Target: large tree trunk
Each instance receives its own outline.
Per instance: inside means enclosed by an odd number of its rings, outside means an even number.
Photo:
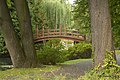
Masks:
[[[21,0],[17,1],[19,0],[14,0],[16,8],[19,21],[21,29],[21,35],[22,43],[26,57],[26,66],[29,67],[35,67],[36,65],[36,60],[37,62],[36,58],[36,54],[33,41],[33,36],[31,22],[29,10],[26,0]]]
[[[91,19],[92,36],[92,40],[94,55],[94,64],[97,65],[101,63],[102,64],[105,57],[106,50],[109,51],[113,50],[112,49],[112,38],[111,25],[111,21],[109,9],[108,0],[89,0],[90,11]]]
[[[0,0],[0,28],[2,32],[3,33],[7,48],[10,54],[14,67],[23,67],[25,60],[24,53],[18,39],[13,27],[12,21],[10,16],[8,8],[5,1],[7,0]]]

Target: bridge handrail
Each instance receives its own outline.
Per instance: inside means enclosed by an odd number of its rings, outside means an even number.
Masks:
[[[56,29],[50,29],[46,28],[46,30],[43,26],[42,30],[39,30],[37,26],[36,31],[36,33],[34,35],[35,38],[46,37],[59,36],[69,36],[73,37],[78,38],[82,36],[83,37],[84,37],[86,36],[78,33],[80,32],[69,29],[62,28],[62,27],[61,25],[59,29],[54,28]]]

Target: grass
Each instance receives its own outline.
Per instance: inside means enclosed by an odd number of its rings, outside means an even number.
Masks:
[[[0,71],[0,80],[2,79],[6,79],[6,80],[10,78],[15,78],[15,80],[66,80],[64,79],[65,77],[66,76],[62,76],[58,75],[52,78],[49,77],[49,78],[44,75],[43,74],[47,72],[53,72],[51,71],[56,70],[60,68],[62,66],[60,65],[54,65],[56,66],[50,65],[45,65],[45,66],[38,68],[24,68],[14,69],[16,68],[5,70],[7,71]],[[79,62],[81,62],[86,61],[91,59],[75,59],[77,60],[73,60],[67,61],[63,63],[60,63],[66,65],[75,64]]]
[[[115,50],[116,55],[117,54],[120,54],[120,50]]]
[[[75,59],[77,60],[72,60],[66,61],[63,63],[60,64],[72,65],[70,64],[77,64],[75,63],[86,61],[91,60],[93,59]]]
[[[48,66],[47,66],[39,68],[23,68],[15,69],[15,68],[4,71],[1,71],[0,74],[0,79],[5,78],[13,77],[17,76],[21,76],[20,79],[20,80],[29,80],[31,78],[38,78],[39,77],[40,79],[41,80],[43,79],[41,78],[47,78],[39,74],[43,73],[48,72],[49,72],[53,70],[56,70],[60,68],[59,66],[54,66],[50,65]],[[31,74],[33,76],[28,76]],[[38,79],[36,79],[38,80],[40,80]],[[21,78],[22,78],[23,79],[21,79]],[[27,79],[24,79],[25,78]]]

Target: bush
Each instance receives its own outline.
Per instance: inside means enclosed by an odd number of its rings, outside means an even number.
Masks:
[[[38,57],[39,62],[43,64],[53,64],[53,65],[57,63],[64,62],[66,58],[65,55],[65,51],[63,50],[63,46],[61,45],[59,40],[51,40],[47,42],[46,45],[39,50],[37,55]]]
[[[104,64],[103,65],[99,65],[89,72],[84,75],[86,76],[83,76],[77,80],[120,80],[120,66],[118,66],[114,58],[113,57],[113,52],[106,52],[106,56],[104,62]]]
[[[73,59],[86,58],[91,58],[92,52],[92,45],[89,43],[81,42],[77,44],[76,44],[68,49],[69,54],[68,57],[70,60]]]

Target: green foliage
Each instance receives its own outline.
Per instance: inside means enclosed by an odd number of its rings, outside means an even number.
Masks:
[[[80,29],[80,33],[88,34],[88,37],[90,32],[91,34],[90,27],[90,17],[89,13],[88,0],[76,0],[74,5],[73,12],[74,21],[75,25],[74,23],[75,26],[73,26],[77,29]],[[115,47],[118,48],[120,47],[120,7],[119,9],[120,5],[120,0],[109,0],[110,11],[111,15],[111,21],[112,25],[113,37]]]
[[[74,5],[73,12],[74,25],[74,29],[75,28],[80,30],[80,33],[85,34],[89,34],[90,32],[90,19],[88,5],[88,0],[76,0]]]
[[[81,78],[78,79],[81,80],[120,80],[120,65],[119,67],[116,63],[116,61],[113,57],[114,52],[113,54],[113,52],[106,52],[105,61],[104,59],[104,64],[103,65],[99,65],[89,72],[84,75],[86,76],[82,76]]]
[[[74,59],[85,58],[90,58],[92,53],[91,46],[92,48],[91,44],[90,44],[83,42],[77,44],[72,47],[71,47],[67,50],[64,49],[64,47],[60,42],[60,40],[52,40],[48,41],[45,45],[46,46],[44,46],[38,49],[40,49],[38,52],[38,59],[40,63],[45,64],[54,64],[62,62],[66,60]]]
[[[42,47],[38,52],[38,59],[40,63],[45,64],[54,64],[59,63],[65,61],[66,57],[65,59],[65,52],[64,52],[62,44],[61,45],[60,40],[52,40],[48,41],[45,45],[45,46]]]
[[[0,54],[4,54],[9,52],[8,51],[5,45],[4,39],[2,34],[0,34]]]
[[[109,0],[110,8],[111,15],[112,19],[111,17],[112,24],[113,36],[113,38],[115,43],[114,43],[116,48],[119,48],[120,46],[120,7],[119,9],[120,5],[120,0]]]
[[[20,38],[20,31],[18,26],[19,26],[18,18],[16,13],[15,6],[12,0],[7,0],[7,4],[10,12],[10,16],[11,16],[14,28],[19,38]],[[8,53],[8,50],[7,50],[5,42],[2,34],[1,33],[3,31],[0,31],[0,50],[0,54],[3,53],[1,54]]]
[[[54,26],[59,27],[60,23],[61,25],[65,25],[70,26],[71,20],[70,22],[71,16],[71,6],[70,4],[66,4],[65,1],[57,0],[28,0],[30,10],[32,23],[33,29],[34,31],[37,24],[38,26],[39,24],[39,28],[41,29],[43,25],[45,28],[53,28],[56,27]]]
[[[116,55],[117,54],[120,54],[120,50],[115,50]]]
[[[69,55],[68,56],[69,59],[73,59],[86,58],[90,58],[92,53],[92,45],[89,43],[81,42],[77,44],[75,44],[72,48],[71,46],[68,50],[69,54],[68,52]]]
[[[15,5],[13,1],[11,0],[7,0],[7,4],[9,9],[11,18],[13,23],[14,28],[18,36],[20,37],[20,31],[18,18],[16,11]]]

